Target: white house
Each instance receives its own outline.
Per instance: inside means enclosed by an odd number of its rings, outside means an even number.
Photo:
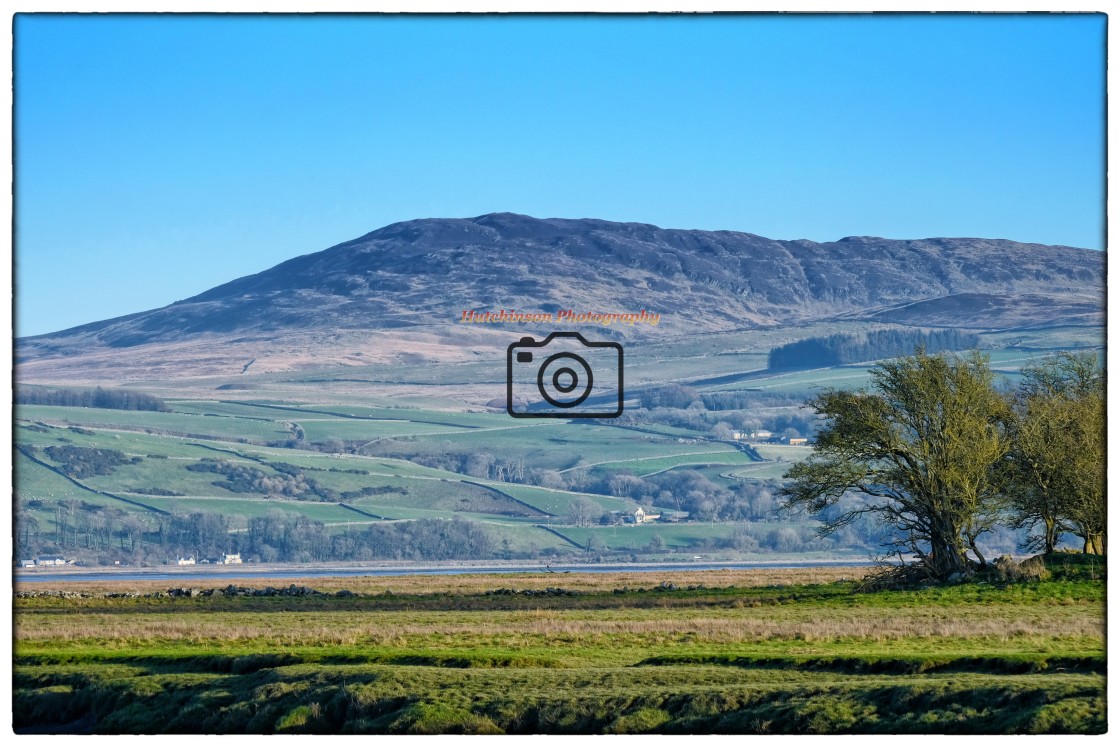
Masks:
[[[626,523],[641,523],[645,518],[645,512],[640,507],[631,512],[623,512],[623,521]]]
[[[197,564],[195,559],[193,556],[189,558],[179,557],[177,563],[180,566],[193,565]]]
[[[66,559],[60,556],[38,556],[35,560],[35,565],[40,566],[55,566],[66,565],[67,563]]]
[[[224,554],[221,562],[224,564],[241,564],[242,560],[240,554],[238,553],[236,554]]]
[[[639,525],[647,521],[652,521],[660,518],[661,514],[649,514],[639,507],[632,513],[627,516],[627,520]]]

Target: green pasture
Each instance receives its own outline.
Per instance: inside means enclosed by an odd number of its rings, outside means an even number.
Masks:
[[[573,425],[561,422],[547,424],[420,436],[409,439],[400,446],[413,455],[439,456],[452,451],[461,453],[465,450],[490,454],[501,460],[520,459],[537,468],[564,470],[585,462],[588,466],[602,462],[626,461],[648,457],[658,458],[693,452],[725,452],[728,446],[716,443],[679,443],[674,439],[606,426]]]
[[[488,489],[462,481],[439,481],[402,478],[367,478],[371,487],[390,488],[401,491],[347,499],[346,503],[383,515],[396,515],[396,509],[425,509],[442,513],[446,515],[450,512],[468,512],[498,516],[509,514],[534,516],[538,514]]]
[[[512,424],[507,413],[484,413],[397,407],[376,407],[336,404],[299,404],[296,409],[309,411],[309,416],[330,413],[343,418],[358,418],[374,420],[389,419],[470,428],[504,427]]]
[[[792,446],[781,444],[757,444],[754,447],[759,454],[765,458],[777,461],[794,462],[802,461],[808,458],[813,453],[813,448],[809,446]]]
[[[83,428],[91,433],[80,433],[65,427],[48,426],[46,432],[35,431],[24,422],[18,421],[15,435],[16,443],[40,447],[55,445],[68,445],[91,448],[111,448],[132,455],[156,454],[169,457],[199,458],[204,453],[195,440],[130,431],[118,431]],[[239,445],[226,442],[214,444],[223,448],[231,448]]]
[[[782,479],[790,467],[791,463],[777,462],[766,462],[724,471],[721,471],[721,475],[726,475],[732,478],[754,480]]]
[[[302,515],[313,521],[330,522],[360,521],[368,518],[342,508],[335,504],[306,501],[282,500],[270,500],[258,498],[239,498],[169,497],[144,496],[143,502],[174,513],[185,513],[202,512],[219,513],[232,517],[252,518],[266,515],[273,511]]]
[[[616,426],[619,430],[628,431],[637,434],[644,435],[663,436],[673,440],[681,438],[691,441],[701,438],[696,431],[688,428],[679,427],[657,423],[641,423],[636,424],[631,427],[620,425]]]
[[[671,382],[688,382],[699,379],[763,370],[767,368],[768,355],[764,353],[742,353],[715,355],[709,353],[690,357],[669,357],[650,359],[645,357],[635,361],[628,358],[625,364],[627,385],[630,387]]]
[[[943,587],[860,593],[853,581],[807,584],[782,582],[726,585],[716,573],[677,570],[670,584],[656,571],[645,574],[506,574],[490,577],[463,576],[450,590],[433,579],[404,577],[343,597],[327,594],[298,597],[21,598],[14,601],[13,708],[16,731],[120,733],[566,733],[784,734],[825,733],[942,734],[1103,733],[1107,730],[1104,584],[1099,564],[1078,563],[1071,574],[1016,584],[968,583]],[[362,580],[323,579],[334,588]]]
[[[233,439],[238,438],[267,441],[283,439],[291,435],[290,430],[277,422],[218,416],[169,412],[133,411],[36,405],[20,405],[15,408],[15,417],[19,418],[84,426],[95,425],[99,426],[158,430],[181,434],[199,434]]]
[[[705,465],[715,464],[722,465],[747,465],[756,463],[749,456],[740,451],[729,448],[725,451],[704,451],[698,454],[690,454],[686,453],[673,456],[649,458],[638,460],[623,460],[600,463],[597,468],[612,470],[625,469],[640,477],[684,466]]]
[[[702,523],[698,522],[670,523],[651,521],[640,524],[626,524],[607,526],[575,527],[569,526],[556,528],[560,531],[582,545],[586,545],[589,538],[594,538],[593,547],[618,551],[637,550],[646,548],[655,536],[660,537],[666,549],[689,549],[728,539],[736,532],[746,530],[755,534],[764,533],[774,528],[792,526],[787,523],[780,524],[764,522],[740,523]]]
[[[598,504],[604,512],[614,510],[627,511],[635,509],[636,504],[631,501],[596,494],[572,493],[533,486],[507,483],[488,483],[495,487],[534,507],[562,518],[567,516],[571,503],[576,500],[582,498]]]
[[[92,495],[90,492],[82,489],[65,478],[28,458],[18,451],[13,454],[14,488],[15,497],[20,500],[37,499],[55,500],[73,498],[89,499]]]
[[[401,421],[366,421],[332,418],[315,419],[312,415],[304,417],[293,414],[293,422],[298,422],[303,429],[309,442],[318,443],[334,438],[346,441],[372,441],[380,439],[407,436],[426,436],[456,432],[463,429],[453,426],[439,426],[428,423]]]

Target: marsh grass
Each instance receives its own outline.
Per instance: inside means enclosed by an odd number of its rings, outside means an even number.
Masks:
[[[591,574],[368,579],[356,597],[24,598],[15,600],[14,679],[17,729],[103,732],[492,733],[1090,732],[1104,731],[1104,585],[1074,569],[1041,581],[857,593],[850,568],[844,582],[815,574],[683,573],[670,576]],[[306,582],[325,590],[360,586],[348,578]],[[561,585],[575,595],[526,595],[519,592]]]

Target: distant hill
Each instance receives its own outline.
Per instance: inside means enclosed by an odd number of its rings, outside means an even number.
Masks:
[[[317,253],[301,256],[165,307],[16,341],[17,378],[65,378],[84,369],[123,373],[138,369],[156,377],[237,371],[255,357],[254,371],[294,368],[325,362],[358,364],[378,360],[421,360],[455,356],[457,346],[497,345],[518,328],[507,325],[458,325],[462,310],[579,311],[659,311],[664,317],[661,327],[602,332],[636,337],[774,326],[835,318],[980,329],[1038,325],[1103,323],[1105,254],[1090,250],[989,239],[941,238],[915,240],[851,237],[828,243],[776,240],[741,232],[663,229],[652,225],[595,220],[539,219],[501,212],[470,219],[423,219],[394,224]]]

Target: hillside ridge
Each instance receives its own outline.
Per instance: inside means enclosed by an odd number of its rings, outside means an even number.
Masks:
[[[535,218],[511,213],[493,213],[471,218],[418,219],[391,224],[329,248],[289,259],[261,272],[233,280],[164,307],[16,341],[18,363],[115,351],[128,357],[152,346],[183,346],[202,340],[263,345],[273,341],[395,331],[458,338],[487,337],[484,331],[466,332],[457,321],[463,310],[579,311],[659,311],[667,320],[661,328],[607,329],[610,335],[626,337],[772,327],[835,318],[986,329],[1056,323],[1103,324],[1105,254],[1091,250],[979,238],[888,239],[853,235],[836,241],[776,240],[745,232],[667,229],[644,223],[619,223],[596,219]]]

